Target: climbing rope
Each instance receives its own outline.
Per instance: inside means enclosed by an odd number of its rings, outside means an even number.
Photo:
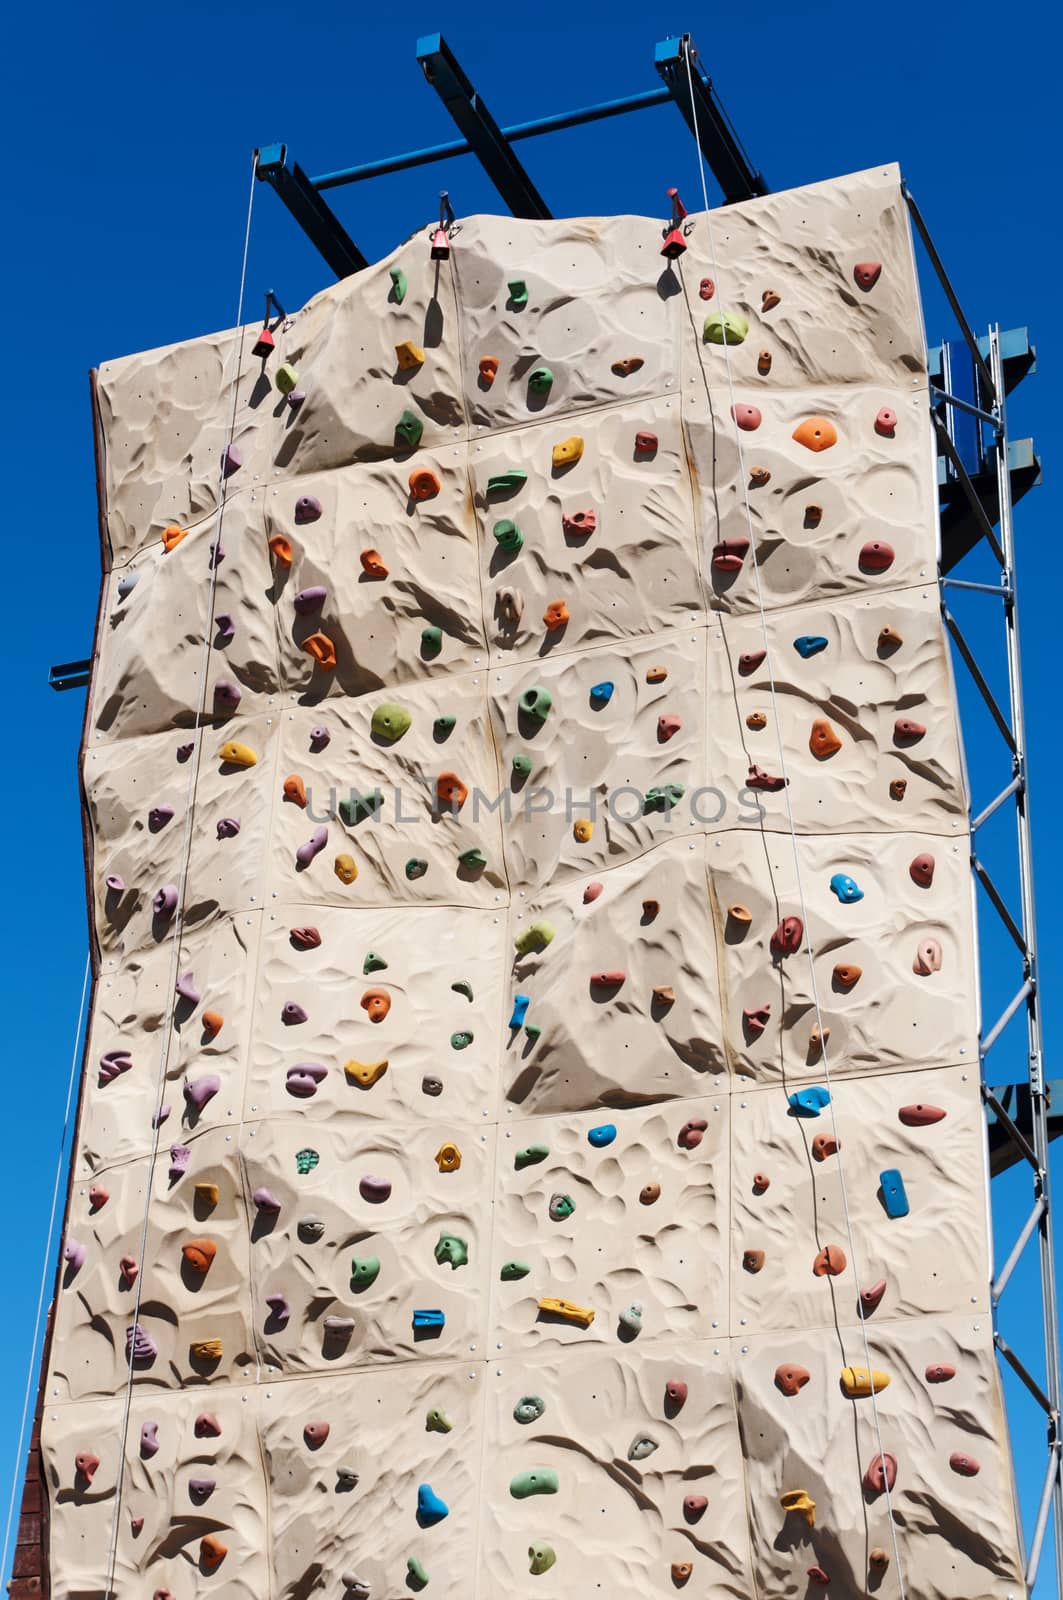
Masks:
[[[22,1466],[26,1427],[35,1371],[37,1349],[54,1240],[54,1229],[70,1119],[70,1115],[91,970],[90,958],[87,952],[77,1023],[73,1041],[62,1127],[57,1156],[50,1212],[42,1265],[33,1335],[27,1367],[27,1373],[4,1537],[2,1560],[0,1564],[0,1582],[7,1573],[11,1531],[18,1488],[24,1475]]]
[[[201,763],[211,636],[213,625],[218,573],[221,563],[221,536],[228,493],[227,474],[221,469],[221,491],[212,549],[207,615],[200,656],[200,683],[195,722],[197,732],[187,787],[177,905],[171,944],[170,968],[166,993],[175,994],[184,921],[184,903],[191,852],[194,803]],[[131,1329],[136,1330],[139,1320],[155,1167],[161,1140],[161,1105],[168,1069],[173,1028],[172,1023],[164,1031],[157,1074],[152,1149],[147,1171]],[[243,311],[258,156],[257,150],[253,157],[236,309],[232,403],[223,462],[234,439],[245,336]],[[129,1339],[113,1518],[109,1545],[107,1582],[103,1600],[113,1597],[119,1522],[125,1474],[125,1460],[132,1401],[135,1338]]]
[[[802,922],[807,930],[808,918],[796,828],[787,773],[769,635],[750,503],[741,432],[736,426],[735,436],[757,603],[769,682],[769,691],[789,829]],[[826,1036],[811,944],[806,938],[808,969],[818,1031],[820,1056],[827,1091],[832,1130],[837,1150],[839,1186],[855,1283],[859,1286],[860,1274],[848,1198],[827,1051]],[[689,43],[684,53],[697,148],[709,251],[715,279],[723,305],[724,299],[716,253],[707,190],[705,164],[697,122],[697,108],[693,88]],[[883,1486],[899,1591],[899,1600],[905,1600],[905,1589],[889,1483],[884,1475]],[[725,318],[721,320],[724,360],[732,418],[737,401]],[[869,1386],[874,1431],[880,1456],[885,1454],[873,1375]],[[873,1373],[866,1323],[861,1310],[859,1320],[866,1368]],[[699,345],[698,358],[707,396],[711,399],[707,374]],[[766,856],[774,892],[776,887],[769,853]],[[842,1341],[841,1329],[835,1320],[835,1330]]]

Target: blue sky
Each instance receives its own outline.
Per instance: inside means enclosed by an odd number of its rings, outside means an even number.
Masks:
[[[754,161],[775,190],[898,159],[974,325],[1030,326],[1040,363],[1008,407],[1013,435],[1032,434],[1047,463],[1045,483],[1019,508],[1019,566],[1049,1075],[1058,1076],[1063,950],[1054,913],[1063,883],[1050,825],[1060,779],[1058,638],[1060,337],[1057,54],[1047,5],[959,6],[820,4],[811,9],[765,0],[739,14],[697,4],[665,15],[631,3],[484,7],[443,0],[433,8],[223,3],[76,6],[60,0],[53,6],[18,7],[6,27],[5,123],[10,229],[5,271],[10,583],[23,597],[1,642],[10,689],[8,778],[0,794],[7,842],[7,1114],[0,1123],[2,1159],[13,1201],[0,1346],[10,1399],[0,1418],[0,1478],[5,1509],[87,938],[76,760],[83,695],[47,689],[48,666],[90,652],[98,588],[95,488],[86,371],[101,360],[228,326],[234,319],[251,149],[283,139],[308,171],[322,171],[454,137],[452,125],[414,60],[418,35],[442,30],[502,124],[656,86],[654,42],[689,28]],[[676,110],[669,106],[520,146],[522,158],[556,214],[663,212],[665,188],[676,183],[692,207],[698,187],[696,152]],[[334,205],[367,256],[379,257],[431,213],[445,184],[459,213],[499,209],[496,194],[470,157],[335,193]],[[267,284],[295,307],[329,280],[327,271],[272,193],[258,185],[248,283],[252,315]],[[1043,1420],[1013,1383],[1008,1388],[1023,1503],[1037,1500],[1043,1468]],[[966,733],[975,797],[984,802],[1009,779],[991,723],[972,707]],[[1021,980],[983,902],[987,1016],[998,1012]],[[1035,1307],[1032,1251],[1006,1294],[1001,1328],[1037,1364],[1025,1336]],[[1028,1179],[1017,1171],[992,1186],[1003,1255],[1031,1203]],[[1010,817],[1002,814],[981,844],[997,881],[1009,884]],[[971,639],[998,638],[997,601],[975,598],[957,609]],[[1021,1020],[994,1051],[992,1082],[1024,1062]],[[945,306],[927,277],[923,291],[931,343],[950,330]],[[1037,1594],[1053,1592],[1049,1550]]]

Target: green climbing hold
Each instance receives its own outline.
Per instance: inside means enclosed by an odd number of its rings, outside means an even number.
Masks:
[[[438,655],[442,647],[442,628],[437,625],[429,625],[422,630],[421,637],[422,654],[427,658],[433,658]]]
[[[552,942],[556,933],[554,925],[546,919],[540,919],[530,925],[519,934],[514,941],[516,951],[519,956],[542,950]]]
[[[339,801],[338,807],[339,815],[346,825],[353,826],[371,816],[378,815],[383,803],[383,793],[379,790],[375,790],[365,795],[352,794]]]
[[[294,392],[298,386],[299,378],[298,372],[289,363],[284,363],[277,368],[274,377],[275,384],[280,393],[287,396]]]
[[[352,1259],[351,1282],[351,1287],[355,1289],[364,1289],[374,1284],[382,1266],[378,1257],[356,1258]]]
[[[534,1575],[541,1575],[550,1569],[556,1562],[556,1555],[554,1550],[550,1545],[542,1543],[534,1543],[528,1547],[530,1573]]]
[[[505,494],[514,492],[523,486],[527,479],[527,473],[519,469],[510,469],[489,477],[487,487],[487,494]]]
[[[299,1175],[307,1175],[318,1165],[320,1157],[318,1152],[310,1148],[305,1148],[295,1153],[296,1168]]]
[[[528,1264],[518,1261],[511,1261],[503,1264],[500,1273],[501,1280],[506,1282],[519,1280],[529,1275],[531,1269]]]
[[[397,304],[402,304],[407,292],[407,279],[405,273],[399,268],[393,268],[389,270],[392,287],[390,298]]]
[[[521,1170],[526,1167],[542,1161],[548,1157],[550,1153],[548,1145],[538,1143],[527,1146],[515,1153],[514,1164],[517,1170]]]
[[[515,1475],[510,1482],[510,1493],[513,1498],[521,1499],[540,1494],[555,1494],[559,1491],[558,1473],[552,1469],[544,1468],[537,1468],[524,1471]]]
[[[471,1003],[474,998],[472,987],[468,980],[461,979],[451,984],[451,990],[463,996]]]
[[[418,1557],[412,1556],[407,1559],[407,1581],[410,1587],[416,1590],[426,1587],[429,1581],[426,1570]]]
[[[402,737],[412,724],[412,715],[406,708],[398,704],[385,702],[377,706],[372,713],[371,730],[375,737],[394,742]]]
[[[427,1414],[426,1421],[426,1431],[432,1431],[442,1433],[450,1433],[453,1425],[442,1410],[438,1408],[430,1408]]]
[[[529,293],[525,280],[511,280],[507,285],[511,305],[516,309],[523,309],[528,305]]]
[[[518,753],[512,757],[512,771],[515,776],[526,777],[532,772],[532,759],[527,753]]]
[[[395,438],[396,446],[404,446],[410,449],[415,449],[422,439],[424,425],[422,420],[411,409],[405,408],[395,426]]]
[[[513,1414],[516,1421],[522,1425],[526,1425],[539,1419],[545,1412],[545,1403],[539,1396],[530,1395],[521,1397],[514,1408]]]
[[[468,1263],[468,1248],[466,1242],[457,1235],[442,1232],[434,1251],[435,1259],[438,1264],[449,1264],[453,1270]]]
[[[425,876],[428,870],[428,861],[423,858],[412,857],[406,861],[404,871],[407,879],[413,881]]]
[[[456,714],[441,714],[433,720],[433,733],[435,738],[441,740],[449,736],[456,725]]]
[[[541,1035],[542,1031],[541,1025],[533,1023],[525,1025],[525,1033],[527,1038],[533,1042],[537,1041]]]
[[[528,378],[528,386],[531,391],[538,394],[548,393],[554,381],[554,376],[551,370],[546,366],[533,369]]]
[[[453,1049],[457,1051],[464,1050],[473,1042],[474,1036],[472,1032],[467,1030],[461,1030],[452,1034],[450,1038],[450,1042]]]
[[[648,790],[643,802],[643,813],[668,811],[676,806],[682,798],[684,791],[684,786],[676,784],[668,784]]]
[[[519,710],[526,716],[541,724],[545,722],[552,706],[552,696],[545,687],[534,685],[522,691],[519,701]]]
[[[733,345],[742,343],[748,335],[749,325],[745,317],[738,313],[723,311],[718,311],[709,315],[705,320],[703,331],[703,341],[719,345]]]
[[[368,975],[375,971],[387,970],[388,963],[379,955],[375,952],[369,951],[366,955],[363,962],[363,975]]]
[[[565,1193],[558,1192],[552,1195],[548,1207],[548,1212],[551,1219],[555,1221],[565,1220],[573,1214],[576,1208],[575,1203],[571,1196]]]
[[[484,852],[476,846],[461,853],[458,858],[460,866],[468,870],[480,870],[486,867],[487,861]]]
[[[515,552],[520,550],[523,544],[523,535],[517,523],[510,519],[502,519],[494,523],[493,534],[495,539],[502,550],[509,552]]]

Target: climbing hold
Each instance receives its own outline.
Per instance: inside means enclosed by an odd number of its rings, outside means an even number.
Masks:
[[[897,1468],[897,1457],[889,1452],[881,1452],[874,1455],[869,1463],[862,1480],[864,1489],[871,1494],[877,1494],[893,1489],[896,1480]]]
[[[242,454],[237,446],[230,443],[223,450],[221,460],[222,476],[227,479],[243,466]]]
[[[297,389],[299,378],[298,372],[290,363],[283,363],[277,368],[274,380],[277,388],[282,395],[291,397]]]
[[[76,1274],[84,1264],[87,1252],[85,1246],[76,1240],[69,1239],[63,1251],[63,1258]]]
[[[406,407],[402,412],[394,430],[396,447],[403,446],[410,449],[416,448],[420,442],[423,434],[424,424],[420,417],[410,409]]]
[[[752,1187],[754,1194],[759,1195],[765,1193],[770,1186],[771,1181],[769,1176],[762,1172],[757,1172],[753,1174],[752,1183]]]
[[[538,1310],[542,1313],[571,1322],[583,1327],[589,1327],[595,1317],[595,1312],[591,1309],[579,1306],[566,1300],[552,1297],[545,1297],[538,1300]]]
[[[425,363],[425,351],[410,341],[403,341],[395,346],[396,357],[399,369],[403,371],[412,371]]]
[[[932,1125],[944,1119],[947,1113],[944,1108],[927,1103],[913,1103],[901,1107],[898,1111],[898,1119],[903,1125],[919,1127]]]
[[[153,915],[158,918],[169,918],[176,909],[178,898],[178,890],[176,885],[168,884],[163,886],[156,892],[152,902]]]
[[[96,1472],[100,1465],[100,1458],[91,1452],[78,1452],[75,1457],[75,1472],[86,1483],[91,1483]]]
[[[654,812],[669,813],[682,799],[684,792],[683,786],[678,784],[667,784],[653,787],[646,791],[643,801],[642,810],[644,815]]]
[[[453,1271],[468,1263],[468,1247],[466,1241],[458,1236],[444,1231],[440,1235],[434,1250],[436,1264],[449,1264]]]
[[[359,1192],[364,1200],[372,1204],[380,1204],[386,1202],[392,1191],[392,1185],[390,1180],[366,1174],[359,1182]]]
[[[529,1275],[532,1268],[526,1263],[518,1261],[511,1261],[503,1264],[500,1270],[500,1277],[502,1281],[518,1281]]]
[[[853,988],[863,973],[861,967],[849,963],[839,963],[833,968],[832,977],[835,986],[845,991]]]
[[[837,753],[842,747],[842,742],[826,719],[816,719],[812,725],[809,741],[810,752],[819,759],[827,759]]]
[[[215,1257],[217,1249],[215,1242],[209,1239],[201,1238],[188,1241],[182,1247],[182,1257],[190,1269],[202,1275],[207,1273]]]
[[[793,647],[803,659],[808,659],[827,648],[829,641],[825,636],[811,635],[805,635],[797,637],[793,642]]]
[[[527,479],[527,473],[520,469],[511,468],[489,476],[486,488],[487,495],[511,494],[523,486]]]
[[[908,870],[912,881],[921,887],[930,887],[933,881],[935,866],[935,857],[929,853],[922,853],[913,858]]]
[[[126,1357],[136,1363],[147,1363],[154,1360],[158,1352],[156,1342],[141,1326],[138,1322],[134,1322],[126,1331]]]
[[[803,420],[793,432],[792,437],[795,441],[812,451],[817,453],[832,447],[838,440],[837,430],[831,420],[818,416],[814,416]]]
[[[418,502],[432,498],[440,492],[441,485],[438,476],[432,471],[426,468],[419,468],[410,473],[408,481],[411,499]]]
[[[570,613],[565,600],[556,600],[549,603],[543,615],[543,622],[548,631],[555,632],[566,626],[570,619]]]
[[[528,1547],[529,1563],[529,1572],[534,1575],[541,1575],[550,1569],[556,1562],[556,1553],[550,1545],[542,1543],[534,1543]]]
[[[139,1275],[139,1265],[132,1256],[122,1256],[119,1262],[119,1270],[124,1288],[131,1288]]]
[[[925,1370],[926,1381],[932,1383],[940,1383],[949,1381],[956,1376],[956,1367],[943,1363],[935,1363],[927,1366]]]
[[[907,779],[893,779],[889,785],[889,791],[890,797],[896,801],[903,800],[906,792],[907,784]]]
[[[429,1484],[423,1483],[418,1487],[417,1494],[416,1519],[419,1525],[423,1528],[432,1526],[440,1522],[448,1516],[449,1508],[439,1495],[434,1492]]]
[[[569,438],[553,446],[552,453],[552,464],[555,469],[566,467],[578,462],[582,457],[584,446],[583,438],[579,436],[570,436]]]
[[[888,542],[877,540],[865,543],[860,550],[859,565],[861,570],[867,572],[879,572],[889,570],[895,559],[895,550]]]
[[[800,948],[804,931],[802,919],[795,915],[791,915],[784,918],[777,927],[770,940],[770,949],[773,956],[779,957],[796,953]]]
[[[549,1156],[549,1147],[544,1144],[532,1144],[516,1152],[514,1159],[514,1165],[517,1170],[522,1170],[526,1167],[540,1162]]]
[[[437,808],[441,810],[445,809],[455,813],[461,809],[468,796],[468,787],[457,775],[449,770],[437,776],[435,788]]]
[[[226,613],[215,615],[215,626],[218,636],[218,641],[222,646],[230,643],[235,636],[236,626],[232,617]]]
[[[495,607],[501,626],[507,629],[513,629],[518,626],[522,617],[525,603],[523,592],[514,586],[507,585],[497,589],[495,597]]]
[[[813,1266],[813,1274],[818,1277],[827,1276],[836,1276],[845,1271],[847,1264],[846,1254],[836,1245],[827,1245],[818,1252],[815,1258]]]
[[[653,986],[651,993],[653,1002],[657,1006],[669,1006],[675,1003],[676,996],[673,987],[665,985]]]
[[[407,291],[407,280],[405,272],[401,268],[395,267],[388,270],[392,286],[391,292],[389,296],[396,304],[402,304]]]
[[[392,742],[397,741],[410,727],[413,715],[404,707],[395,703],[385,702],[377,706],[372,713],[371,724],[372,734],[377,738]]]
[[[683,1513],[685,1521],[689,1524],[694,1524],[698,1522],[707,1508],[708,1500],[706,1496],[697,1494],[688,1494],[683,1501]]]
[[[587,843],[591,839],[593,832],[593,822],[589,819],[578,819],[574,822],[573,831],[574,837],[577,842]]]
[[[269,539],[268,544],[271,554],[277,565],[286,568],[290,568],[293,560],[292,548],[288,539],[281,535],[274,535]]]
[[[815,1136],[812,1141],[812,1151],[813,1157],[817,1162],[821,1162],[838,1153],[840,1146],[840,1142],[834,1134],[820,1133]]]
[[[743,1029],[750,1038],[758,1037],[765,1029],[770,1017],[770,1005],[766,1004],[756,1008],[747,1008],[743,1010]]]
[[[517,954],[523,956],[543,949],[551,943],[557,934],[553,923],[545,919],[538,919],[520,932],[513,941]]]
[[[624,377],[629,376],[641,369],[644,364],[644,358],[636,356],[617,359],[610,367],[614,374]]]
[[[364,1063],[353,1059],[345,1063],[344,1069],[345,1077],[349,1083],[356,1084],[363,1089],[368,1089],[375,1085],[386,1072],[388,1068],[388,1063],[386,1059],[370,1063]]]
[[[376,548],[367,548],[361,552],[359,558],[363,571],[367,577],[378,580],[386,579],[389,575],[389,570]]]
[[[731,346],[741,344],[748,335],[749,327],[747,319],[738,313],[721,310],[710,314],[704,321],[703,330],[703,341],[711,344]]]
[[[519,710],[521,714],[541,724],[545,722],[552,706],[552,697],[549,691],[541,686],[536,685],[523,690],[519,698]]]
[[[925,976],[933,974],[941,969],[943,957],[942,948],[939,941],[933,938],[929,938],[920,942],[917,952],[912,964],[912,970],[918,975]]]
[[[595,1148],[604,1148],[613,1142],[617,1136],[616,1124],[608,1123],[593,1127],[587,1131],[588,1142]]]
[[[548,1211],[551,1220],[558,1221],[565,1220],[573,1214],[576,1208],[575,1203],[571,1196],[565,1193],[555,1192],[549,1200]]]
[[[894,1219],[902,1218],[909,1214],[910,1208],[902,1176],[898,1169],[885,1169],[879,1174],[882,1196],[882,1202],[888,1216]]]
[[[830,888],[841,903],[846,904],[856,903],[864,897],[864,893],[850,875],[836,872],[830,879]]]
[[[316,1094],[318,1086],[327,1077],[327,1068],[317,1063],[300,1063],[286,1070],[286,1091],[294,1097],[309,1098]]]
[[[99,1083],[103,1085],[112,1081],[121,1074],[131,1070],[133,1063],[130,1052],[125,1049],[114,1049],[104,1053],[99,1062]]]
[[[706,1120],[702,1118],[689,1119],[683,1124],[677,1136],[677,1147],[685,1149],[693,1149],[699,1146],[708,1125]]]
[[[746,403],[736,403],[731,406],[731,414],[738,427],[744,431],[754,431],[759,428],[762,422],[762,413],[756,406]]]
[[[605,680],[591,686],[589,694],[592,705],[600,707],[609,703],[613,695],[615,686],[611,680]]]
[[[562,529],[565,537],[585,537],[594,532],[596,528],[596,513],[592,508],[562,515]]]
[[[539,1419],[545,1412],[545,1403],[539,1396],[523,1396],[514,1407],[513,1415],[516,1421],[522,1425],[526,1425]]]
[[[497,375],[500,363],[496,357],[488,356],[479,359],[479,374],[482,386],[489,388],[493,383]]]
[[[658,435],[650,431],[641,430],[636,432],[635,439],[635,453],[641,455],[655,455],[659,447]]]
[[[353,1290],[360,1291],[369,1287],[377,1280],[381,1267],[380,1259],[374,1256],[362,1258],[352,1258],[350,1283]]]
[[[194,1185],[194,1196],[197,1204],[211,1209],[217,1206],[220,1196],[220,1189],[218,1183],[204,1182],[199,1182]]]
[[[758,354],[757,366],[757,370],[760,375],[765,376],[769,374],[771,370],[773,358],[771,352],[767,350],[763,350]]]
[[[307,801],[307,794],[304,780],[298,775],[291,775],[284,780],[282,789],[284,800],[298,805],[305,808]]]
[[[883,1279],[877,1281],[866,1289],[859,1290],[859,1304],[862,1315],[869,1315],[875,1310],[885,1294],[887,1286],[887,1281]]]
[[[889,1554],[880,1547],[873,1547],[868,1554],[869,1567],[875,1572],[880,1574],[888,1568],[890,1560]]]
[[[321,944],[321,936],[318,930],[313,927],[308,926],[292,928],[289,935],[290,941],[296,948],[303,949],[318,948]]]
[[[297,1227],[299,1238],[305,1243],[316,1243],[323,1237],[326,1230],[326,1225],[324,1221],[314,1216],[309,1216],[298,1219]]]
[[[464,1050],[473,1042],[474,1036],[472,1032],[467,1030],[461,1030],[451,1034],[450,1039],[451,1047],[455,1050]]]
[[[622,986],[626,978],[625,972],[619,969],[601,971],[593,973],[590,978],[590,984],[592,988],[609,988],[614,989]]]
[[[231,710],[236,708],[242,697],[242,692],[238,686],[229,679],[218,679],[214,685],[213,696],[215,703],[221,708]]]
[[[796,1091],[788,1096],[788,1103],[796,1116],[808,1118],[818,1117],[831,1100],[830,1092],[821,1085],[812,1085],[806,1088]]]
[[[528,305],[529,293],[526,282],[522,280],[511,280],[507,285],[509,296],[509,303],[513,309],[523,309]]]
[[[633,1338],[642,1331],[643,1323],[643,1308],[641,1303],[633,1302],[618,1313],[618,1326]]]
[[[523,1025],[530,1000],[529,996],[518,994],[514,997],[514,1003],[509,1025],[511,1029],[519,1028]]]
[[[323,825],[316,829],[311,838],[298,848],[295,853],[297,865],[302,868],[307,867],[312,861],[326,846],[328,839],[328,829]]]
[[[313,657],[317,663],[327,671],[336,668],[337,658],[335,647],[331,639],[322,632],[315,632],[302,640],[301,649]]]
[[[304,1176],[317,1167],[320,1159],[318,1152],[310,1148],[304,1148],[294,1154],[298,1174]]]
[[[165,553],[171,553],[174,548],[188,536],[188,531],[172,525],[165,528],[162,533],[162,541]]]
[[[348,853],[340,853],[335,857],[334,866],[334,872],[341,882],[348,884],[352,883],[358,877],[358,868],[353,856]]]
[[[719,542],[713,547],[712,564],[714,570],[728,572],[740,571],[751,541],[745,538],[738,538]]]
[[[522,1499],[541,1494],[556,1494],[559,1489],[558,1472],[548,1468],[537,1468],[524,1471],[515,1475],[510,1481],[509,1492],[513,1498]]]
[[[426,1415],[426,1431],[445,1433],[452,1431],[453,1425],[444,1412],[438,1408],[431,1408]]]
[[[742,1262],[743,1269],[752,1274],[760,1273],[765,1263],[766,1256],[764,1250],[759,1248],[748,1248],[743,1251]]]
[[[266,1332],[274,1331],[287,1325],[291,1314],[289,1301],[283,1293],[275,1292],[265,1296],[265,1304],[269,1308]]]
[[[881,262],[865,262],[856,264],[853,269],[854,281],[860,289],[866,292],[876,285],[882,270]]]
[[[980,1473],[980,1463],[972,1456],[963,1452],[953,1452],[949,1458],[949,1465],[953,1472],[966,1477],[972,1477]]]
[[[925,736],[927,730],[924,725],[909,718],[898,718],[894,724],[894,737],[897,744],[907,745],[917,742]]]
[[[209,1437],[219,1437],[222,1432],[221,1425],[216,1415],[210,1412],[197,1414],[194,1424],[194,1434],[196,1438]]]
[[[554,375],[548,367],[543,366],[533,369],[528,376],[528,387],[533,393],[544,394],[549,393],[554,381]]]
[[[627,1456],[628,1460],[644,1460],[658,1449],[658,1442],[644,1432],[639,1432],[634,1437],[628,1449]]]
[[[775,308],[781,301],[781,296],[774,290],[769,289],[762,292],[762,301],[761,312],[765,313]]]
[[[815,1502],[804,1489],[799,1489],[786,1492],[780,1496],[780,1504],[787,1514],[793,1513],[802,1516],[811,1528],[815,1526]]]
[[[493,535],[500,548],[505,551],[512,553],[520,550],[524,542],[522,533],[516,522],[510,519],[502,519],[494,523]]]
[[[458,1170],[462,1163],[460,1148],[453,1142],[444,1142],[437,1151],[434,1158],[440,1172],[452,1172]]]
[[[100,1185],[92,1185],[88,1192],[88,1196],[90,1207],[94,1212],[100,1210],[106,1204],[110,1197],[108,1191]]]
[[[239,834],[241,825],[239,818],[226,817],[219,820],[216,826],[216,836],[219,841],[235,837]]]
[[[187,1171],[191,1157],[191,1147],[183,1144],[176,1144],[171,1147],[168,1175],[173,1182]]]
[[[810,1381],[811,1373],[801,1365],[783,1363],[775,1369],[774,1381],[776,1386],[784,1395],[792,1397],[797,1395],[801,1389]]]
[[[894,437],[897,424],[897,416],[895,411],[888,407],[883,407],[878,412],[874,421],[874,429],[877,435],[890,438]]]
[[[847,1367],[843,1368],[840,1377],[841,1386],[848,1398],[863,1398],[879,1392],[890,1383],[890,1375],[882,1371],[860,1367]]]
[[[756,465],[750,468],[749,475],[749,479],[751,487],[765,487],[771,478],[770,470],[762,466]]]
[[[190,1109],[200,1113],[209,1101],[221,1090],[221,1078],[214,1074],[208,1074],[196,1080],[186,1080],[183,1090],[185,1100]]]

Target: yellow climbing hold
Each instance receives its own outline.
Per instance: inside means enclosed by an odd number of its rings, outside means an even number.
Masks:
[[[336,856],[334,867],[335,874],[344,884],[351,884],[358,876],[358,867],[353,857],[348,853],[341,853]]]
[[[566,466],[578,461],[582,457],[584,446],[583,437],[573,436],[555,445],[552,452],[552,460],[554,468]]]
[[[370,1063],[365,1063],[352,1059],[345,1064],[344,1070],[347,1081],[364,1089],[372,1087],[387,1071],[388,1063],[386,1059]]]
[[[586,1328],[593,1322],[596,1314],[593,1310],[576,1305],[563,1299],[548,1297],[539,1300],[538,1305],[539,1312],[557,1316]]]
[[[587,842],[591,839],[593,832],[593,823],[590,819],[584,818],[575,820],[573,830],[574,836],[577,841],[582,843]]]
[[[889,1374],[879,1370],[848,1366],[842,1369],[840,1381],[847,1396],[851,1398],[867,1397],[884,1389],[891,1381]]]
[[[251,767],[257,764],[257,755],[249,746],[235,741],[228,741],[222,745],[219,754],[220,760],[225,764],[243,767]]]
[[[190,1353],[192,1359],[202,1361],[213,1361],[221,1358],[223,1351],[222,1339],[210,1339],[191,1342]]]
[[[414,370],[425,362],[425,351],[410,341],[405,341],[395,346],[397,360],[400,370],[407,371]]]
[[[802,1489],[785,1492],[780,1497],[780,1504],[787,1513],[792,1512],[805,1518],[810,1528],[815,1526],[815,1501],[809,1496],[807,1492]]]
[[[436,1153],[434,1158],[441,1172],[451,1172],[459,1169],[462,1161],[461,1152],[457,1145],[452,1142],[445,1142]]]
[[[219,1199],[219,1187],[216,1183],[200,1182],[195,1185],[194,1192],[196,1201],[211,1206],[217,1206]]]

